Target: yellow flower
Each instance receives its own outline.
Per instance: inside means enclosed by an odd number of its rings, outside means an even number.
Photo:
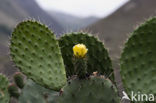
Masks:
[[[79,58],[84,58],[88,50],[84,44],[78,44],[74,46],[73,49],[74,55]]]

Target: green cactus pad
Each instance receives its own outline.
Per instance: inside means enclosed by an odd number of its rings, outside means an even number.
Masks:
[[[57,96],[58,96],[58,92],[53,91],[45,88],[37,84],[31,80],[28,80],[25,85],[23,89],[22,88],[22,92],[19,98],[19,103],[55,103],[53,102],[56,95]]]
[[[24,77],[21,72],[16,72],[13,78],[14,78],[14,81],[19,88],[22,89],[24,86]]]
[[[112,84],[110,80],[99,77],[92,77],[88,79],[90,80],[83,80],[75,79],[71,81],[68,85],[63,88],[63,94],[56,99],[57,102],[55,103],[73,103],[74,100],[74,103],[119,103],[120,100],[117,94],[115,86]]]
[[[10,97],[9,93],[8,92],[8,88],[7,88],[9,84],[9,81],[8,80],[4,75],[0,74],[0,103],[9,103]]]
[[[136,93],[141,92],[139,93],[146,94],[154,94],[156,97],[156,18],[151,18],[153,19],[150,19],[139,27],[134,31],[129,39],[126,43],[121,58],[121,74],[124,86],[128,95],[130,95],[132,91]]]
[[[10,48],[11,54],[12,59],[16,65],[27,77],[32,79],[37,83],[50,89],[57,90],[58,90],[63,87],[66,83],[66,75],[60,49],[58,45],[58,41],[56,39],[55,35],[44,25],[36,21],[30,20],[29,20],[19,23],[12,33],[11,42]]]
[[[11,97],[17,98],[17,100],[20,94],[18,88],[15,84],[10,84],[8,87],[8,91]]]
[[[62,54],[66,68],[67,76],[70,76],[76,74],[75,72],[74,74],[74,67],[72,63],[73,53],[73,46],[77,44],[82,43],[88,48],[88,54],[87,52],[88,59],[87,64],[88,70],[86,71],[90,74],[96,71],[97,71],[102,74],[104,74],[107,78],[113,71],[111,61],[108,55],[108,53],[106,49],[104,47],[103,43],[98,40],[98,39],[93,36],[89,35],[85,33],[70,33],[72,34],[67,34],[63,36],[59,39],[59,46],[60,44]]]

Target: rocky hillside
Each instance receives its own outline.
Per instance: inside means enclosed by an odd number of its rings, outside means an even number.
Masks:
[[[103,19],[88,27],[86,30],[91,32],[96,35],[102,40],[103,40],[105,44],[109,49],[109,51],[112,57],[116,59],[116,57],[120,55],[121,51],[121,48],[126,40],[129,34],[135,29],[137,25],[141,23],[146,19],[152,16],[155,16],[156,14],[156,0],[131,0],[128,2],[111,15]]]
[[[12,29],[12,27],[16,25],[16,23],[27,18],[34,18],[41,21],[42,22],[46,24],[51,28],[58,34],[62,33],[64,31],[60,24],[53,18],[47,13],[39,7],[37,3],[36,4],[35,0],[1,0],[0,3],[0,26],[2,26],[7,27]],[[2,27],[1,32],[3,29]]]

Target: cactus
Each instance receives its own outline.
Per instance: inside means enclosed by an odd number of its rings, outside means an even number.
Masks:
[[[14,93],[19,100],[19,103],[74,103],[95,103],[120,103],[120,99],[117,94],[116,86],[108,79],[113,79],[113,75],[111,75],[113,72],[111,61],[108,55],[107,51],[104,47],[103,43],[93,36],[86,33],[76,33],[66,34],[57,40],[53,33],[44,25],[38,22],[31,20],[20,22],[14,30],[11,37],[10,54],[14,62],[21,72],[27,76],[28,78],[34,81],[28,80],[25,85],[23,79],[19,73],[15,74],[14,79],[15,82],[20,89],[21,93],[18,95],[16,94],[18,90],[14,85],[8,86],[8,80],[4,76],[0,75],[0,94],[0,103],[8,103],[9,99],[9,96],[8,89],[12,97]],[[156,96],[156,80],[155,75],[156,69],[156,47],[155,49],[156,41],[156,18],[154,18],[149,20],[144,24],[140,26],[137,30],[135,30],[129,39],[126,43],[121,58],[121,75],[126,92],[130,95],[130,91],[139,91],[148,94],[152,92]],[[83,44],[83,48],[75,48],[75,44]],[[96,76],[91,74],[96,71],[99,73]],[[59,91],[60,89],[60,94],[51,90]],[[70,77],[66,85],[67,80],[66,76]]]
[[[62,58],[58,43],[55,36],[54,35],[46,26],[38,22],[31,20],[20,22],[14,30],[12,34],[11,41],[10,49],[11,53],[10,54],[12,58],[12,59],[16,65],[20,70],[22,72],[29,78],[33,79],[35,82],[47,88],[55,90],[60,90],[66,83],[66,75]]]
[[[146,94],[154,93],[152,94],[156,95],[156,79],[155,75],[156,71],[156,18],[151,18],[153,19],[150,19],[139,27],[134,31],[129,39],[126,43],[121,58],[121,74],[124,86],[129,96],[131,93],[131,91],[134,91],[136,93],[138,92]],[[141,103],[143,103],[142,101]]]
[[[21,89],[24,87],[24,78],[22,74],[23,73],[18,72],[16,74],[15,72],[14,79],[14,80],[17,86]]]
[[[45,88],[37,84],[31,80],[27,80],[26,84],[25,85],[19,98],[19,103],[54,103],[53,101],[54,97],[58,95],[58,92],[53,91]]]
[[[66,70],[67,76],[71,76],[77,73],[74,72],[74,66],[72,62],[73,52],[74,51],[71,51],[74,45],[83,43],[88,49],[88,55],[87,53],[88,59],[87,57],[88,61],[87,65],[88,69],[87,70],[88,74],[92,74],[93,72],[97,71],[101,74],[103,74],[107,77],[111,76],[110,75],[113,71],[111,61],[108,55],[108,53],[106,49],[104,47],[103,43],[98,40],[98,39],[93,36],[90,35],[86,33],[73,33],[69,34],[66,34],[59,39],[59,44],[61,48],[62,56],[63,57],[66,68]]]
[[[19,91],[16,85],[14,84],[10,84],[8,87],[8,89],[10,96],[16,98],[17,100],[20,95]]]
[[[83,79],[86,78],[87,74],[87,62],[86,58],[79,58],[73,57],[73,60],[74,70],[76,74],[79,78],[79,79]]]
[[[93,76],[88,79],[78,80],[80,79],[74,79],[69,82],[68,85],[63,88],[63,94],[56,99],[55,101],[57,101],[56,103],[88,103],[119,103],[119,98],[117,94],[116,88],[115,87],[111,82],[109,79],[106,79],[102,77],[95,77]]]
[[[73,52],[74,56],[73,57],[73,62],[72,60],[74,67],[74,71],[79,78],[79,79],[83,79],[86,78],[87,74],[87,56],[86,58],[87,52],[88,50],[84,44],[78,44],[73,47]]]
[[[9,95],[7,87],[8,87],[9,83],[8,79],[4,76],[5,75],[0,74],[0,103],[9,103],[10,96]]]
[[[31,79],[38,84],[36,84],[31,82],[27,82],[26,85],[23,85],[23,78],[17,74],[13,77],[17,85],[21,89],[21,93],[19,97],[19,103],[29,102],[32,103],[48,103],[48,102],[52,103],[57,93],[51,94],[51,89],[56,91],[60,90],[66,83],[66,75],[64,66],[63,61],[64,60],[66,67],[67,76],[78,75],[79,79],[73,80],[71,85],[66,85],[68,86],[63,89],[67,92],[63,93],[64,96],[68,92],[67,88],[71,87],[71,91],[73,91],[73,85],[77,85],[76,88],[78,88],[84,85],[84,88],[80,90],[80,93],[84,93],[86,96],[88,92],[90,92],[89,96],[95,97],[93,103],[101,101],[104,102],[108,101],[108,103],[118,102],[118,98],[117,93],[113,87],[112,83],[108,80],[99,77],[89,78],[85,78],[85,74],[92,74],[92,72],[97,71],[101,74],[105,74],[105,77],[109,77],[113,71],[111,61],[108,55],[107,51],[104,47],[103,43],[96,38],[87,34],[81,33],[75,33],[68,35],[62,37],[57,41],[53,33],[44,25],[35,21],[31,20],[27,20],[19,23],[12,33],[10,49],[11,53],[10,54],[14,62],[21,72]],[[73,57],[72,47],[74,51],[73,46],[79,43],[83,43],[89,50],[86,56],[87,49],[83,49],[86,51],[79,50],[81,53],[80,58],[76,57],[76,53]],[[46,96],[48,95],[44,95],[45,91],[52,97],[50,97],[50,101]],[[88,90],[87,85],[92,89],[89,91],[83,91],[84,89]],[[64,99],[61,95],[57,102]],[[81,102],[85,102],[85,98],[82,94],[83,101]],[[110,96],[111,98],[106,100],[106,96]],[[106,91],[106,93],[103,97],[103,91]],[[41,85],[47,88],[46,91]],[[99,92],[98,98],[95,95]],[[62,52],[63,58],[62,60],[61,52]],[[76,71],[73,71],[75,67]],[[90,91],[93,89],[95,89],[94,91]],[[59,44],[61,48],[60,51]],[[69,101],[64,101],[67,102]]]

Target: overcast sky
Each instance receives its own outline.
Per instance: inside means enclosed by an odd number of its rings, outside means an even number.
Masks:
[[[37,0],[37,1],[41,7],[42,7],[47,10],[54,10],[63,12],[74,15],[82,17],[95,16],[102,17],[106,16],[111,13],[122,5],[128,1],[129,0]]]

